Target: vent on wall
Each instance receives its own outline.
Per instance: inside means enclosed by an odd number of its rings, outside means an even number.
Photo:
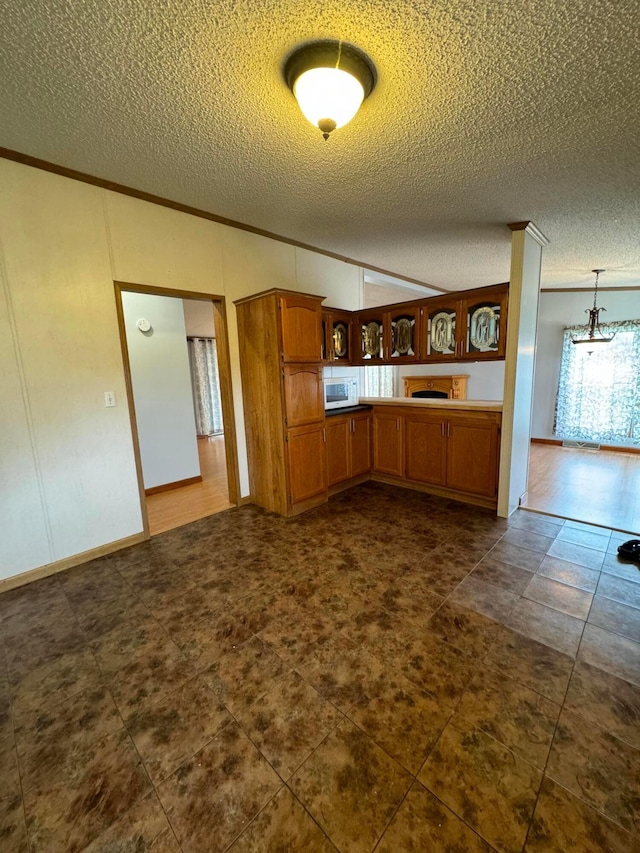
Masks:
[[[563,440],[562,445],[563,447],[584,449],[597,451],[600,450],[601,445],[599,443],[593,442],[573,440]]]

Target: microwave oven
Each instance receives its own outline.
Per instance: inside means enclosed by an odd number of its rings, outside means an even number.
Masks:
[[[330,409],[353,406],[358,405],[358,380],[355,378],[329,378],[324,380],[324,392],[325,410]]]

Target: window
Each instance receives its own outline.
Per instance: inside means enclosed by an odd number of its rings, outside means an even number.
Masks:
[[[365,397],[393,397],[394,377],[394,366],[367,366],[364,368],[365,378]]]
[[[554,428],[554,432],[559,438],[607,443],[640,444],[640,320],[604,324],[600,327],[605,335],[616,333],[611,343],[594,345],[592,354],[588,353],[588,344],[574,345],[570,336],[584,331],[584,327],[571,326],[565,329]]]

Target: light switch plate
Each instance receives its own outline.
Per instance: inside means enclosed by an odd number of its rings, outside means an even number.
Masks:
[[[115,407],[116,403],[115,392],[111,391],[106,391],[104,395],[105,399],[105,407]]]

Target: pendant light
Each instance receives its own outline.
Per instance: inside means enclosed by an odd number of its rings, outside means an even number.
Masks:
[[[588,313],[589,317],[588,323],[584,328],[583,336],[571,336],[572,344],[587,344],[608,343],[615,337],[615,333],[609,336],[605,336],[600,327],[599,320],[599,315],[601,311],[606,311],[604,307],[597,308],[597,296],[599,275],[606,271],[603,269],[595,269],[591,271],[596,274],[593,307],[589,309],[585,309],[585,313]],[[589,349],[587,353],[591,354],[594,349]]]
[[[331,133],[346,124],[355,116],[363,101],[372,91],[376,82],[376,70],[370,59],[355,46],[336,40],[323,40],[301,46],[290,55],[285,63],[284,74],[287,84],[296,98],[302,112],[309,122],[319,128],[326,141]]]

